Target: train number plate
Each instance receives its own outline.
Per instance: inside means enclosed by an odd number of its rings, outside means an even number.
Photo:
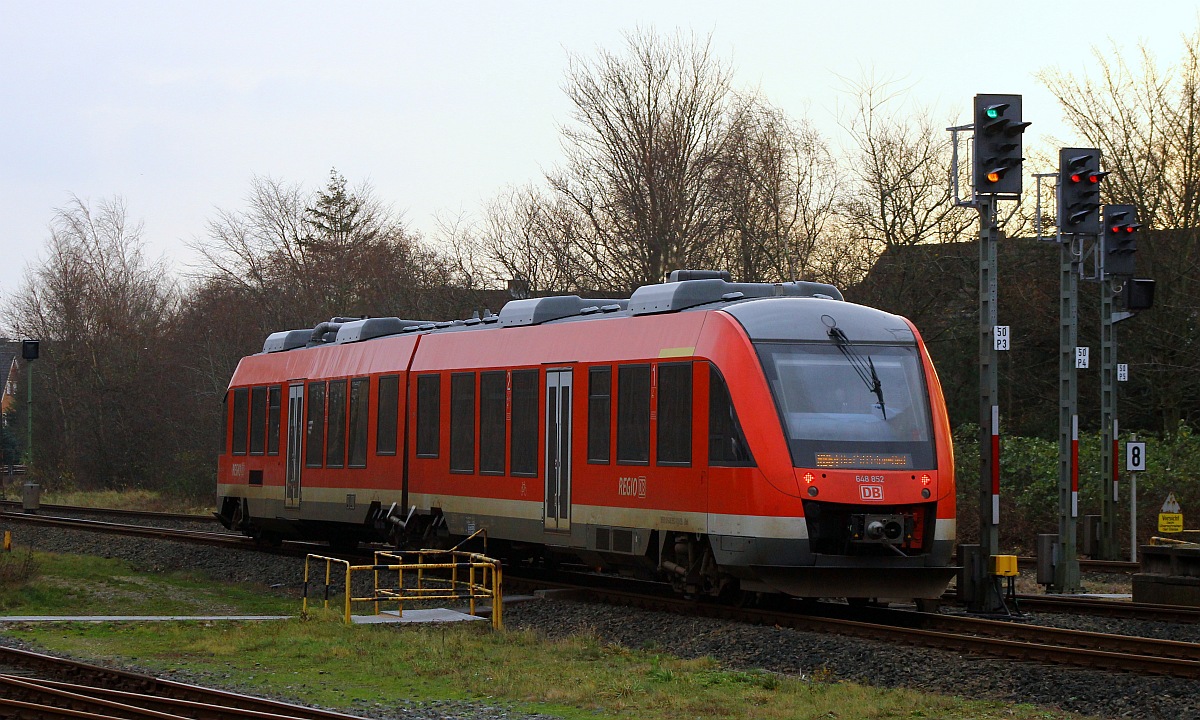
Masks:
[[[879,485],[860,485],[860,495],[862,500],[867,501],[884,501],[884,488]]]

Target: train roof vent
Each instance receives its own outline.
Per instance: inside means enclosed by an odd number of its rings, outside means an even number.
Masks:
[[[576,295],[567,295],[516,300],[506,303],[499,313],[499,323],[500,327],[535,325],[550,321],[579,315],[586,309],[599,306],[602,301],[581,298]],[[617,301],[612,304],[619,304],[627,301]],[[485,317],[484,322],[489,321]]]
[[[802,281],[773,284],[769,283],[733,283],[717,278],[686,280],[655,285],[642,286],[635,291],[629,303],[629,309],[632,315],[640,315],[679,311],[708,304],[778,296],[795,297],[810,297],[843,300],[841,293],[832,285]]]
[[[732,281],[731,273],[725,270],[673,270],[669,275],[668,282],[678,282],[691,280],[714,279],[719,279],[728,282]]]
[[[357,342],[404,332],[410,328],[418,327],[427,321],[405,320],[394,317],[379,317],[351,321],[344,323],[338,328],[336,342],[341,343]]]
[[[263,353],[269,353],[286,351],[298,348],[305,347],[311,335],[310,328],[272,333],[264,342]]]

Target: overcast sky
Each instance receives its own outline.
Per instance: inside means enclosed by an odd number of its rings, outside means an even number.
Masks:
[[[1183,35],[1200,27],[1196,3],[1162,0],[1133,8],[1128,2],[1016,2],[778,1],[451,2],[216,2],[76,2],[0,0],[0,294],[18,290],[26,268],[43,257],[51,215],[74,194],[91,202],[122,195],[132,218],[143,222],[150,257],[165,256],[179,272],[193,259],[183,242],[202,238],[215,209],[240,209],[254,174],[318,187],[334,166],[354,185],[366,180],[420,232],[433,233],[435,214],[473,213],[504,187],[537,180],[561,158],[558,129],[571,112],[561,88],[569,54],[592,56],[598,47],[620,51],[624,33],[640,28],[711,35],[714,54],[732,63],[738,87],[754,88],[795,117],[806,116],[837,143],[839,91],[865,74],[898,80],[918,103],[938,108],[938,119],[967,123],[975,93],[1023,93],[1028,146],[1051,134],[1070,143],[1058,106],[1034,75],[1045,68],[1096,75],[1092,46],[1108,48],[1114,38],[1133,59],[1138,41],[1146,41],[1164,65],[1180,59]]]

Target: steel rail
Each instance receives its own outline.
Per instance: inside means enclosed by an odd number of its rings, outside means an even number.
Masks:
[[[1142,620],[1194,624],[1200,622],[1200,607],[1144,603],[1088,597],[1028,595],[1021,594],[1017,596],[1018,605],[1024,609],[1063,613],[1069,612],[1131,620]]]
[[[170,521],[180,521],[204,523],[218,522],[217,516],[210,514],[176,513],[139,510],[103,508],[52,504],[41,504],[38,511],[48,511],[54,513],[74,513],[92,515],[101,515],[127,517],[137,517]],[[0,500],[0,508],[10,508],[19,511],[22,507],[22,501]]]
[[[125,524],[79,518],[72,518],[9,512],[0,512],[0,521],[41,525],[115,534],[173,540],[183,540],[196,543],[244,547],[254,545],[253,539],[235,533],[177,529]]]
[[[41,676],[69,678],[69,682],[8,675],[0,676],[0,704],[11,701],[14,709],[32,710],[30,717],[129,717],[131,714],[113,715],[106,711],[120,709],[146,717],[172,718],[184,717],[256,719],[275,718],[307,720],[362,720],[357,716],[178,682],[13,648],[0,647],[0,664],[33,672]],[[105,709],[79,712],[80,705]],[[49,705],[47,698],[58,698],[59,705]],[[41,706],[43,715],[33,708]],[[195,712],[178,712],[187,708]]]
[[[872,608],[860,609],[828,603],[792,610],[741,608],[730,605],[699,603],[684,599],[587,586],[570,591],[568,597],[589,602],[606,602],[669,612],[822,633],[857,637],[874,641],[902,642],[910,645],[1017,660],[1060,664],[1083,668],[1200,679],[1200,644],[1067,630],[1003,621]],[[883,622],[840,617],[853,613],[863,614],[864,610],[871,618],[888,618]],[[505,576],[510,585],[529,580],[517,580],[511,572]]]

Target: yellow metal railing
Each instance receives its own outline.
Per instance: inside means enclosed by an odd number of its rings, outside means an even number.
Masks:
[[[398,614],[402,617],[405,602],[441,600],[464,600],[469,603],[469,614],[476,615],[476,601],[490,600],[493,629],[502,629],[502,570],[498,561],[480,554],[461,551],[457,547],[449,550],[377,551],[372,565],[352,565],[346,560],[313,554],[307,555],[305,563],[302,610],[307,613],[310,579],[310,562],[321,561],[325,562],[323,607],[329,608],[334,564],[344,567],[344,622],[351,623],[351,608],[353,603],[373,603],[375,614],[380,613],[380,603],[396,602]],[[353,595],[353,577],[364,572],[372,572],[374,581],[372,595],[359,597]],[[386,583],[393,577],[396,581],[394,588]],[[411,585],[405,588],[406,572]]]

